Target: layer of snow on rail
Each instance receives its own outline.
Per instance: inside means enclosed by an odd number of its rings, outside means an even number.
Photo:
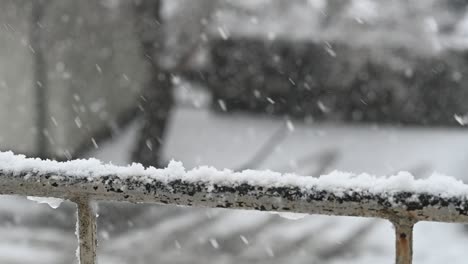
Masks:
[[[130,178],[136,181],[142,181],[149,182],[155,179],[166,183],[176,180],[182,180],[188,182],[202,182],[209,185],[237,186],[241,184],[247,184],[255,186],[272,187],[298,187],[304,189],[304,191],[312,189],[328,191],[340,195],[350,191],[367,192],[374,194],[383,193],[392,193],[405,191],[415,193],[424,193],[448,197],[461,196],[468,197],[468,186],[461,181],[451,177],[435,174],[427,179],[415,179],[409,172],[401,172],[394,176],[386,177],[378,177],[366,174],[357,175],[343,172],[335,172],[317,177],[308,177],[291,174],[281,174],[276,172],[247,170],[240,172],[234,172],[228,169],[220,170],[210,167],[200,167],[186,172],[182,163],[173,161],[164,169],[158,169],[151,167],[145,169],[141,164],[133,164],[126,167],[122,167],[103,163],[96,159],[61,162],[28,158],[22,155],[15,155],[11,152],[0,152],[0,174],[11,173],[18,175],[30,172],[41,174],[51,174],[68,177],[85,177],[91,180],[101,176],[115,175],[123,179]]]

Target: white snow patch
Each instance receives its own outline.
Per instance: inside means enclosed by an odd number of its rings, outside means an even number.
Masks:
[[[49,197],[39,197],[27,196],[27,199],[33,201],[34,201],[40,204],[46,204],[50,206],[51,208],[56,209],[60,206],[63,201],[62,199]]]
[[[245,236],[241,235],[240,234],[240,238],[245,245],[249,245],[249,241],[248,240]]]
[[[212,238],[210,239],[209,240],[209,241],[212,247],[216,249],[219,249],[219,245],[216,239]]]
[[[455,114],[454,117],[454,118],[460,125],[464,126],[468,124],[468,114],[463,115],[459,115]]]
[[[306,214],[297,213],[283,212],[275,212],[273,211],[269,213],[275,214],[283,218],[290,220],[298,220],[302,219],[308,215]]]

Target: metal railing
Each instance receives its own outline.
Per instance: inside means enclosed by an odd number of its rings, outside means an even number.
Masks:
[[[55,169],[51,165],[46,172],[29,168],[23,169],[2,167],[0,162],[0,194],[60,198],[69,200],[77,204],[78,212],[78,220],[79,256],[81,264],[96,264],[96,218],[90,203],[94,201],[124,201],[136,203],[156,203],[217,208],[234,208],[267,211],[279,211],[312,214],[371,217],[387,219],[394,224],[396,233],[396,264],[412,264],[413,225],[420,221],[431,221],[461,223],[468,222],[468,198],[462,195],[434,195],[427,192],[414,193],[401,191],[376,193],[365,189],[346,189],[341,194],[315,186],[300,186],[292,181],[288,181],[288,177],[298,176],[283,176],[287,184],[263,185],[258,182],[243,181],[232,184],[227,181],[212,181],[202,176],[197,180],[185,180],[183,176],[173,177],[147,177],[147,175],[128,175],[124,177],[115,173],[104,175],[93,172],[92,168],[88,171],[88,175],[74,175],[72,170],[64,170],[66,163]]]

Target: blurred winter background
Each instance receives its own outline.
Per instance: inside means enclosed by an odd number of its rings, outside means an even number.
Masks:
[[[465,0],[392,0],[218,0],[2,0],[0,6],[0,149],[31,156],[66,160],[74,158],[93,157],[121,165],[137,162],[154,166],[165,166],[170,159],[181,160],[187,169],[202,165],[234,169],[266,169],[316,176],[335,170],[390,175],[403,170],[422,178],[438,172],[466,180],[468,167],[468,135],[464,127],[468,122],[468,18]],[[346,217],[306,216],[279,216],[270,213],[117,203],[97,203],[100,263],[394,263],[393,230],[387,221]],[[0,263],[76,263],[75,210],[73,204],[65,202],[56,210],[21,197],[0,197]],[[465,263],[468,234],[461,225],[419,223],[415,232],[415,263]]]

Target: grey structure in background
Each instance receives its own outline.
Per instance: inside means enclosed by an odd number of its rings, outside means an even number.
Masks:
[[[0,55],[2,59],[0,63],[0,120],[9,126],[0,126],[0,149],[11,149],[17,152],[63,159],[69,158],[85,145],[90,146],[96,145],[94,136],[104,129],[112,129],[116,127],[118,120],[136,106],[137,98],[148,75],[149,65],[142,59],[139,43],[135,29],[135,16],[130,1],[57,1],[51,0],[42,5],[28,1],[3,1],[0,18],[3,26],[0,32]],[[43,91],[42,96],[37,96],[36,89]]]
[[[35,152],[36,131],[35,130],[35,117],[30,113],[34,113],[35,97],[33,93],[33,82],[34,70],[33,66],[34,54],[29,44],[30,33],[32,26],[30,22],[32,7],[31,1],[22,1],[8,0],[2,2],[0,21],[1,26],[0,32],[0,121],[4,124],[9,124],[0,126],[0,145],[2,149],[14,149],[19,152]]]
[[[284,115],[309,120],[324,120],[441,126],[460,126],[454,116],[468,113],[466,101],[468,97],[467,81],[468,63],[466,48],[456,45],[454,39],[462,38],[465,30],[463,26],[463,12],[456,13],[448,8],[449,4],[444,2],[390,1],[329,1],[323,9],[326,14],[322,19],[310,19],[303,9],[313,12],[320,8],[308,6],[302,3],[302,9],[293,5],[296,1],[289,4],[290,9],[281,20],[267,12],[259,12],[253,24],[250,19],[226,15],[217,22],[217,26],[230,33],[228,38],[216,32],[216,27],[211,32],[211,64],[206,71],[204,82],[213,93],[213,107],[223,112],[241,110]],[[451,24],[453,31],[438,29]],[[448,14],[454,15],[451,19],[447,19]]]
[[[171,76],[169,72],[161,67],[159,61],[164,49],[163,22],[161,19],[161,12],[162,6],[160,0],[143,0],[136,4],[134,8],[137,17],[138,39],[141,44],[141,56],[146,59],[151,66],[150,73],[150,78],[146,84],[142,92],[139,105],[143,116],[143,123],[136,147],[133,151],[133,160],[141,163],[146,166],[161,166],[160,151],[167,125],[174,102],[172,92],[172,87]]]

